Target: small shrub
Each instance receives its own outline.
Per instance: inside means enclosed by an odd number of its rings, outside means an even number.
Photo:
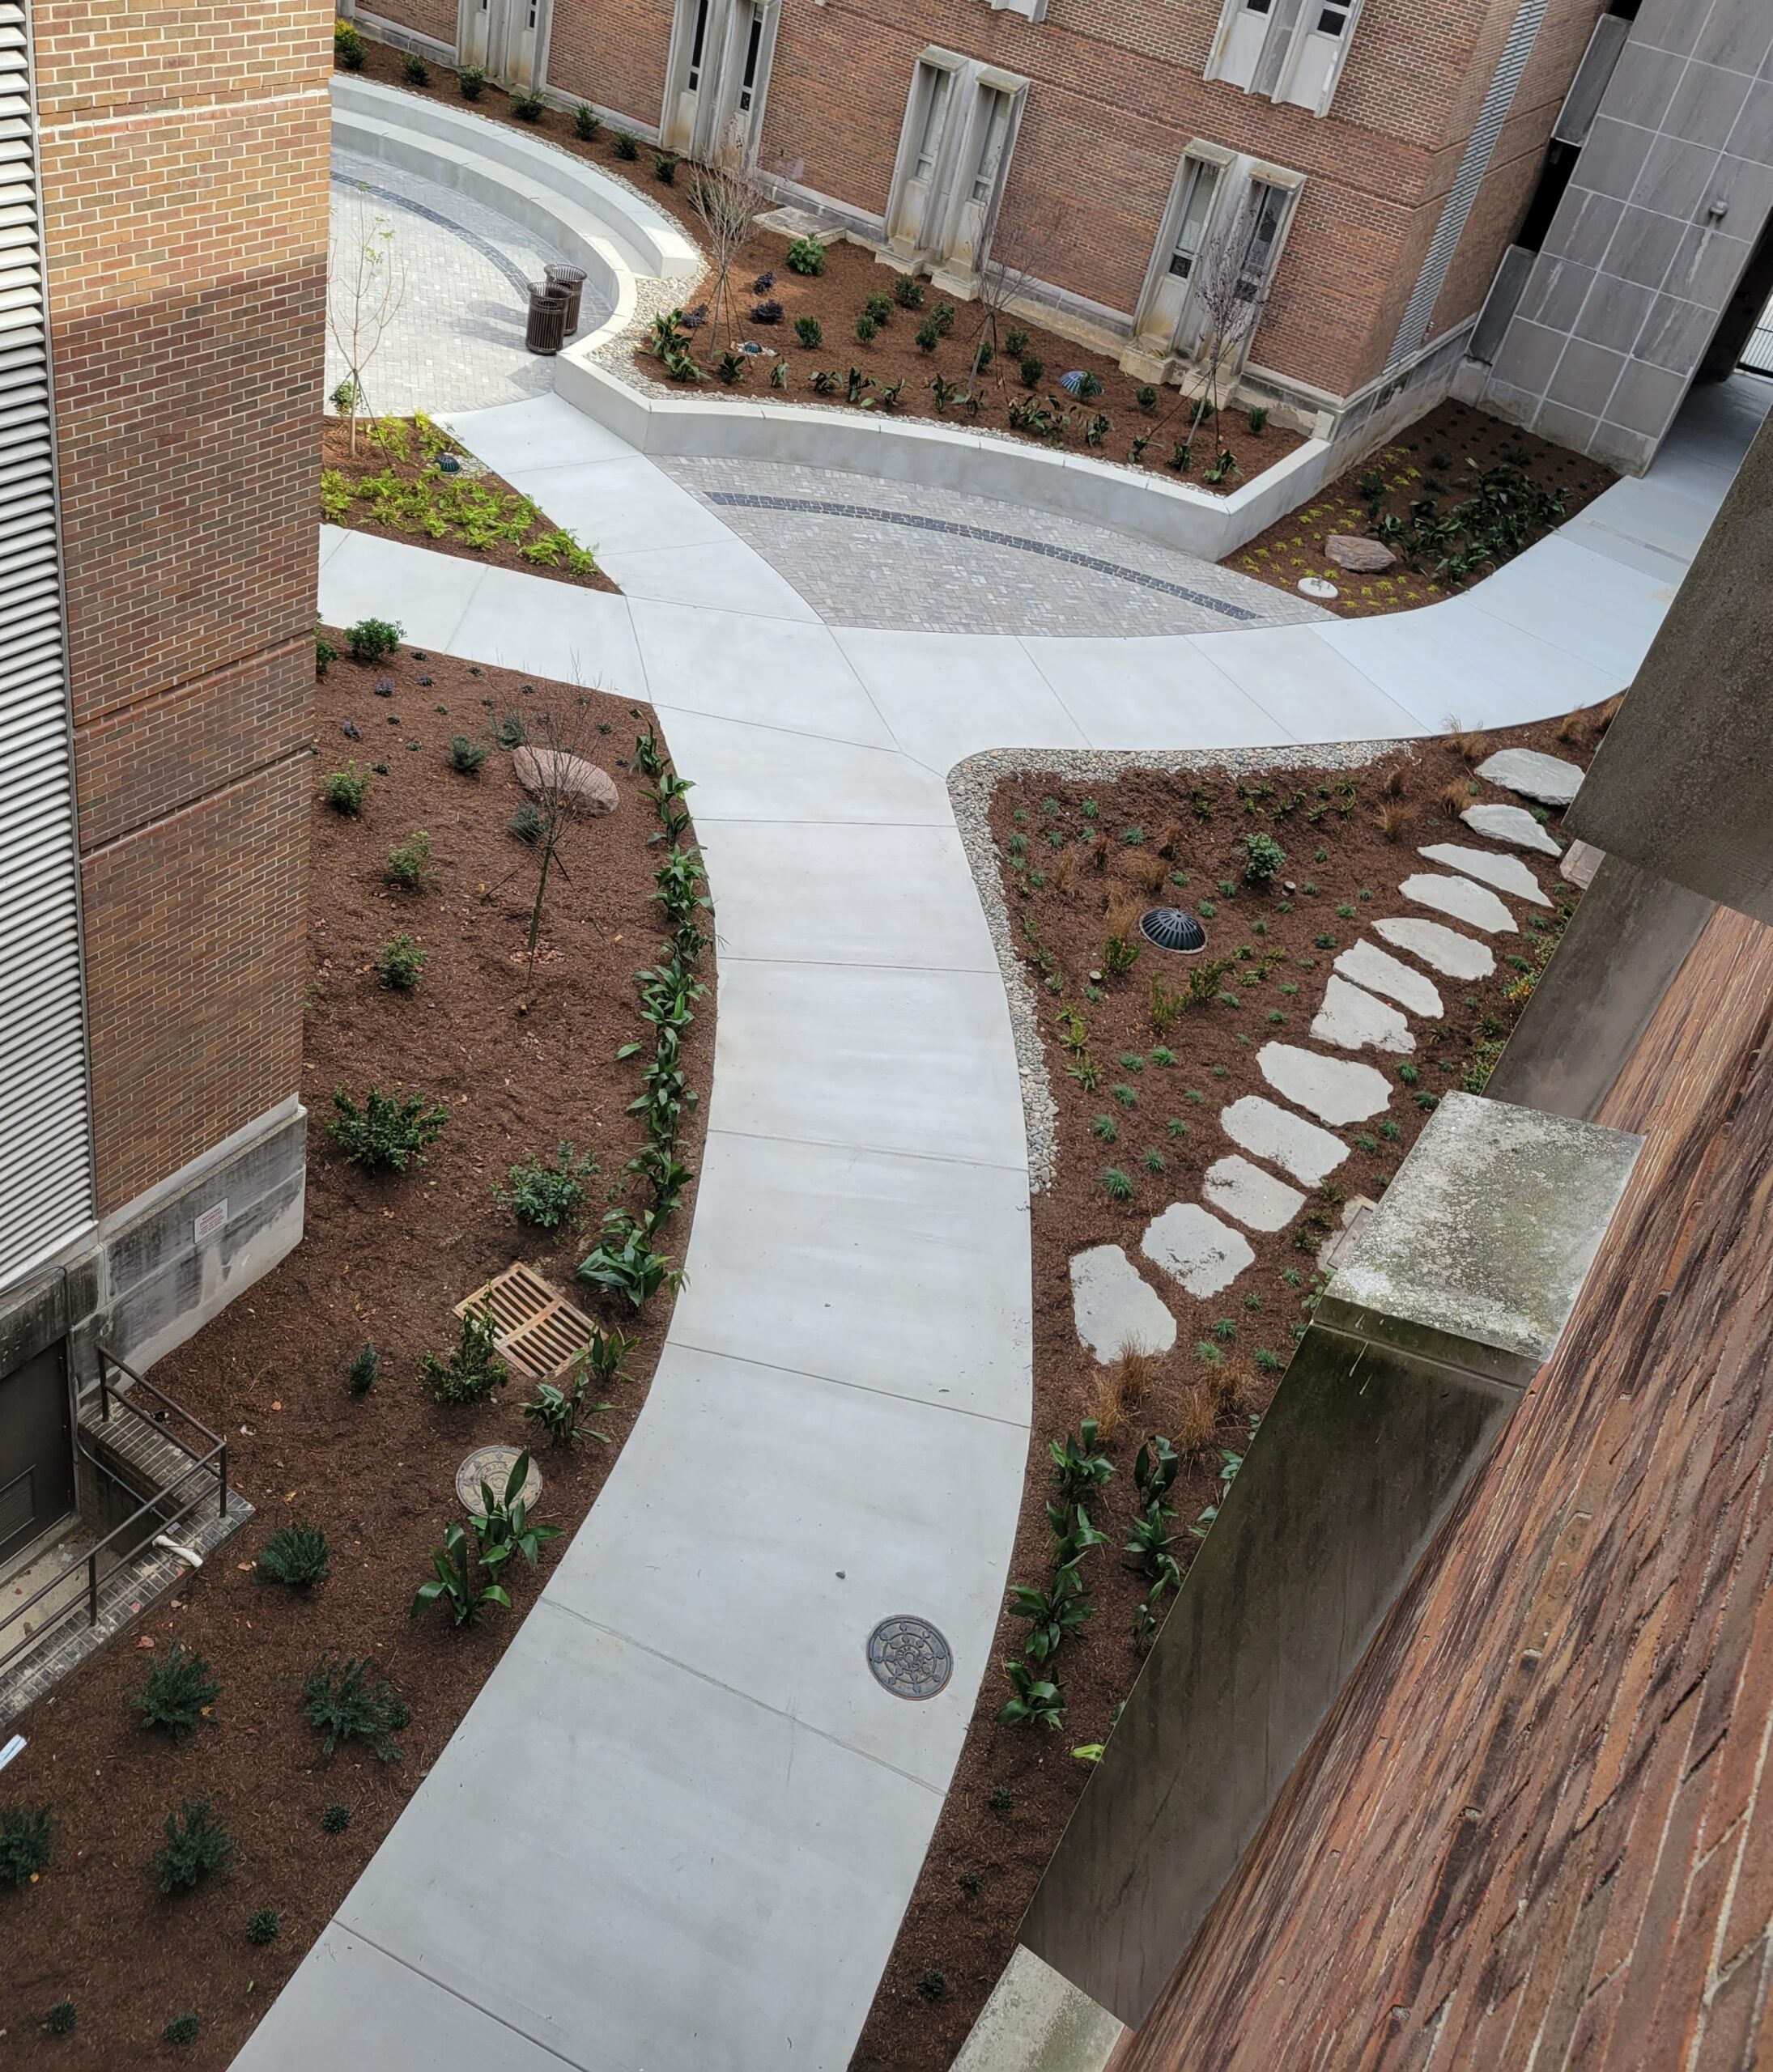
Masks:
[[[540,839],[544,826],[539,810],[533,805],[526,802],[517,807],[508,823],[508,830],[515,839],[528,846],[533,846]]]
[[[925,291],[922,283],[910,276],[901,276],[895,281],[891,292],[893,300],[901,308],[909,310],[920,308],[923,304],[925,298]]]
[[[151,1666],[146,1684],[133,1701],[145,1727],[164,1729],[176,1742],[194,1732],[210,1711],[220,1688],[205,1658],[187,1652],[181,1644],[175,1642],[166,1655]]]
[[[57,2003],[48,2010],[44,2019],[43,2026],[48,2033],[55,2036],[62,2036],[70,2033],[76,2025],[77,2012],[74,2003],[65,2000]]]
[[[338,659],[338,650],[317,631],[315,636],[316,646],[316,680],[325,679],[330,664]]]
[[[946,1993],[946,1985],[944,1973],[933,1968],[924,1971],[918,1981],[918,1992],[927,2000],[933,2002],[942,1998]]]
[[[585,1195],[585,1181],[599,1171],[597,1162],[590,1154],[577,1157],[571,1142],[561,1140],[552,1163],[534,1157],[509,1168],[509,1191],[494,1187],[492,1197],[502,1206],[510,1208],[519,1223],[551,1232],[577,1218]]]
[[[587,104],[580,103],[576,108],[574,113],[574,133],[578,140],[589,142],[595,140],[601,130],[601,121],[593,108]]]
[[[784,306],[779,299],[772,297],[755,304],[748,313],[751,323],[763,326],[773,326],[781,322],[784,313]]]
[[[1099,1181],[1111,1200],[1118,1203],[1125,1203],[1131,1199],[1134,1192],[1133,1182],[1122,1170],[1104,1166],[1099,1174]]]
[[[370,782],[369,772],[354,762],[341,771],[330,774],[322,783],[322,796],[326,805],[344,817],[359,817]]]
[[[168,1813],[164,1824],[165,1841],[151,1859],[160,1892],[165,1895],[194,1889],[202,1880],[226,1862],[232,1853],[232,1841],[225,1827],[215,1815],[212,1800],[207,1797],[185,1801],[178,1813]]]
[[[452,737],[449,749],[452,766],[458,773],[471,776],[476,775],[487,758],[487,749],[473,742],[466,735],[458,734]]]
[[[857,316],[854,327],[855,337],[859,342],[871,343],[878,336],[879,327],[878,321],[865,310]]]
[[[1026,1662],[1014,1661],[1004,1664],[1013,1695],[995,1715],[998,1723],[1029,1726],[1042,1724],[1056,1728],[1062,1725],[1065,1714],[1065,1700],[1062,1687],[1055,1680],[1040,1678]],[[937,1982],[936,1990],[925,1993],[929,1998],[939,1998],[943,1987],[940,1973],[926,1973],[920,1983],[920,1991],[926,1991],[925,1981],[933,1978]]]
[[[678,155],[669,151],[653,154],[655,178],[661,184],[673,185],[679,161]]]
[[[374,665],[396,652],[403,631],[399,624],[368,617],[347,629],[345,635],[351,659],[362,664]]]
[[[1414,1065],[1407,1063],[1398,1065],[1397,1075],[1401,1082],[1407,1086],[1414,1086],[1418,1083],[1420,1076],[1419,1071]]]
[[[275,1909],[266,1908],[256,1910],[249,1919],[245,1932],[248,1941],[256,1946],[263,1946],[278,1938],[281,1931],[281,1917]]]
[[[402,1752],[389,1737],[410,1722],[411,1711],[385,1678],[372,1676],[373,1665],[366,1659],[327,1658],[317,1665],[304,1680],[301,1709],[308,1722],[324,1734],[321,1753],[328,1757],[347,1742],[359,1741],[368,1744],[379,1761],[400,1760]]]
[[[510,113],[519,120],[533,125],[540,124],[546,109],[546,104],[541,92],[532,91],[511,96],[509,103]]]
[[[440,1135],[448,1121],[448,1110],[439,1104],[427,1105],[422,1096],[396,1097],[371,1086],[361,1111],[343,1089],[335,1089],[333,1098],[337,1113],[329,1124],[329,1132],[347,1161],[369,1171],[404,1171],[411,1165],[423,1165],[423,1151]]]
[[[342,1833],[348,1828],[351,1818],[351,1808],[342,1803],[334,1802],[328,1805],[322,1812],[321,1821],[323,1832],[334,1835]]]
[[[347,1369],[347,1384],[351,1393],[358,1395],[366,1395],[373,1387],[379,1376],[381,1363],[381,1356],[372,1343],[366,1342],[352,1358]]]
[[[335,62],[346,70],[359,71],[367,62],[367,45],[361,34],[351,22],[341,19],[334,21],[334,46]]]
[[[759,295],[765,294],[774,287],[776,277],[773,270],[767,270],[754,278],[750,284],[751,292]]]
[[[1020,357],[1018,363],[1018,374],[1023,386],[1031,391],[1038,385],[1044,373],[1044,364],[1039,356],[1030,353],[1026,353]]]
[[[419,1368],[434,1402],[447,1407],[487,1402],[508,1379],[508,1369],[496,1350],[495,1323],[490,1306],[467,1310],[461,1318],[457,1345],[448,1357],[427,1352],[421,1356]]]
[[[423,890],[432,877],[432,841],[427,831],[417,830],[407,843],[390,848],[385,873],[389,882],[407,890]]]
[[[1154,409],[1159,393],[1154,385],[1146,384],[1142,386],[1136,391],[1135,400],[1137,405],[1142,410],[1148,414]]]
[[[823,272],[826,258],[826,247],[817,237],[803,236],[791,241],[786,251],[786,263],[793,272],[803,276],[817,276]]]
[[[294,1523],[273,1533],[261,1548],[256,1560],[258,1573],[298,1590],[310,1588],[327,1580],[330,1576],[330,1549],[324,1531],[316,1526]]]
[[[410,932],[402,932],[382,947],[375,962],[379,982],[385,987],[406,994],[416,990],[427,957]]]
[[[726,385],[734,385],[743,378],[749,367],[749,356],[728,350],[721,351],[716,362],[716,371],[720,380]]]
[[[402,76],[406,83],[419,88],[429,87],[431,77],[428,68],[421,57],[415,53],[406,55],[402,66]]]
[[[1249,882],[1264,885],[1269,884],[1286,865],[1285,851],[1273,837],[1264,834],[1253,834],[1244,837],[1241,845],[1244,855],[1244,875]]]
[[[614,154],[618,159],[626,162],[635,162],[639,157],[639,146],[636,139],[628,133],[619,130],[615,134],[614,142]]]
[[[0,1810],[0,1883],[10,1882],[17,1889],[25,1889],[45,1869],[52,1853],[53,1824],[49,1804],[36,1807],[13,1807]]]
[[[193,2044],[199,2037],[202,2026],[200,2018],[193,2012],[186,2012],[174,2018],[165,2024],[162,2032],[163,2040],[168,2044],[182,2047]]]
[[[891,321],[894,304],[892,297],[886,293],[877,291],[868,295],[863,305],[863,312],[874,318],[878,325],[886,325]]]
[[[487,74],[484,67],[474,65],[461,68],[457,76],[458,86],[462,99],[472,102],[480,98],[487,83]]]
[[[585,1401],[588,1377],[582,1373],[567,1383],[538,1383],[536,1399],[522,1403],[523,1416],[538,1428],[553,1446],[571,1446],[580,1437],[581,1419],[588,1415],[596,1415],[613,1407],[609,1402],[590,1404]],[[608,1445],[607,1435],[585,1427],[591,1437]]]
[[[1252,434],[1259,436],[1264,435],[1271,412],[1268,406],[1250,406],[1248,414],[1248,422]]]
[[[656,1250],[651,1242],[651,1218],[636,1218],[629,1210],[611,1210],[603,1219],[602,1238],[577,1268],[577,1277],[608,1295],[622,1297],[637,1312],[663,1287],[676,1287],[682,1280],[681,1271],[673,1268],[669,1257]]]
[[[815,349],[822,344],[823,338],[823,327],[819,320],[811,316],[802,316],[795,319],[794,329],[797,341],[805,349]]]
[[[916,342],[920,349],[927,353],[933,352],[940,342],[943,333],[933,318],[929,318],[921,325],[915,334]]]

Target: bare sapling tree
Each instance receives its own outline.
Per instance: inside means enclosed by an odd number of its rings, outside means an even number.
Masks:
[[[406,285],[406,267],[390,223],[368,207],[368,190],[360,186],[342,220],[335,215],[330,261],[327,308],[328,331],[347,372],[331,398],[350,420],[351,451],[355,455],[359,418],[368,414],[367,374],[403,304]]]
[[[999,327],[1023,296],[1040,261],[1052,253],[1057,240],[1060,219],[1055,209],[1035,212],[1006,205],[998,212],[977,271],[976,303],[980,314],[969,372],[969,385],[976,385],[988,344],[993,356],[1003,350]]]
[[[1199,322],[1198,342],[1193,353],[1193,374],[1184,384],[1183,399],[1188,408],[1191,432],[1210,419],[1216,444],[1216,459],[1206,478],[1222,480],[1232,465],[1218,422],[1218,412],[1233,393],[1269,293],[1269,270],[1254,244],[1252,218],[1247,208],[1206,238],[1196,258],[1193,308]]]
[[[587,750],[596,732],[592,698],[582,691],[564,695],[521,716],[526,737],[513,754],[513,767],[534,809],[525,831],[536,877],[527,930],[525,1012],[532,993],[551,881],[556,876],[570,880],[561,854],[580,822],[607,809],[594,795],[608,778],[591,764]]]
[[[697,167],[688,196],[702,227],[714,277],[710,326],[712,335],[723,338],[729,350],[734,345],[736,333],[735,295],[731,277],[739,256],[750,237],[754,219],[771,202],[748,158],[746,138],[742,121],[732,124],[713,163]]]

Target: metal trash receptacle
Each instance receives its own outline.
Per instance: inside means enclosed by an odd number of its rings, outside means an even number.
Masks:
[[[568,303],[564,290],[548,282],[529,283],[529,301],[525,342],[527,350],[533,354],[551,355],[559,353],[566,338]]]
[[[586,275],[585,270],[568,265],[550,263],[545,268],[546,279],[550,285],[564,289],[567,297],[566,337],[574,336],[580,326],[582,293]]]

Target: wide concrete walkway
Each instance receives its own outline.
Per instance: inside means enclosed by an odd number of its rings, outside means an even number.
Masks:
[[[1124,640],[834,629],[703,503],[554,397],[456,420],[468,444],[602,551],[627,594],[616,598],[334,531],[322,543],[321,618],[392,617],[418,644],[650,698],[694,794],[721,937],[719,1019],[708,1140],[683,1292],[646,1408],[596,1506],[438,1764],[237,2062],[252,2072],[300,2072],[342,2057],[389,2072],[577,2066],[587,2072],[841,2072],[916,1877],[988,1661],[1021,1492],[1030,1411],[1031,1304],[1026,1164],[1014,1052],[1000,979],[942,779],[955,760],[987,746],[1217,747],[1371,737],[1526,721],[1607,696],[1628,682],[1770,399],[1773,384],[1738,380],[1694,405],[1648,480],[1620,484],[1564,530],[1461,598],[1405,616]],[[929,1702],[901,1701],[871,1680],[863,1646],[877,1620],[907,1612],[933,1619],[953,1646],[953,1681]]]

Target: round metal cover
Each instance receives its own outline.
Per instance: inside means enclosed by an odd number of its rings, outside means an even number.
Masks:
[[[1155,946],[1179,953],[1196,953],[1205,947],[1207,937],[1199,922],[1184,910],[1173,906],[1150,910],[1142,915],[1138,924],[1141,934]]]
[[[483,1482],[490,1486],[495,1496],[501,1496],[522,1448],[497,1442],[477,1448],[466,1457],[456,1472],[455,1488],[459,1501],[471,1513],[478,1513],[481,1504],[480,1491]],[[533,1509],[542,1492],[542,1480],[532,1458],[521,1492],[522,1501]]]
[[[1328,579],[1312,575],[1308,575],[1299,579],[1296,586],[1301,593],[1311,598],[1324,601],[1337,599],[1339,595],[1338,587]]]
[[[949,1681],[954,1664],[950,1648],[939,1630],[922,1618],[908,1616],[885,1619],[873,1630],[867,1644],[868,1663],[877,1680],[894,1696],[910,1700],[925,1700],[938,1695]]]

